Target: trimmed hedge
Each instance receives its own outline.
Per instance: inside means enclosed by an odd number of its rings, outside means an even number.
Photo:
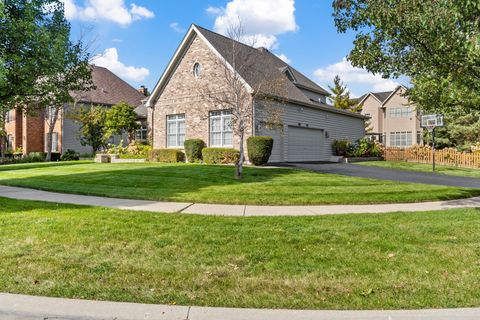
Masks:
[[[202,154],[202,150],[206,147],[206,145],[204,141],[200,139],[186,139],[184,143],[184,147],[187,160],[191,163],[201,162],[203,158]]]
[[[79,160],[79,153],[74,150],[70,149],[68,149],[61,155],[60,160],[61,161],[74,161]]]
[[[252,136],[247,139],[247,144],[248,156],[251,163],[255,165],[263,165],[267,163],[271,155],[274,141],[272,137],[266,136]]]
[[[237,163],[240,157],[240,151],[230,148],[203,148],[202,153],[203,159],[206,164],[233,164]]]
[[[153,162],[164,162],[169,163],[184,162],[185,160],[185,155],[182,150],[178,149],[155,149],[151,151],[149,156],[149,160]]]

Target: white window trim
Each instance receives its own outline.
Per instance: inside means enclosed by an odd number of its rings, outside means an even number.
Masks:
[[[215,110],[209,112],[209,143],[210,147],[233,147],[234,142],[233,141],[234,137],[233,132],[233,126],[231,131],[224,131],[225,123],[225,119],[230,117],[231,121],[233,121],[233,117],[231,111],[232,110]],[[212,129],[212,119],[221,119],[221,130],[218,132],[213,132]],[[220,144],[213,144],[212,134],[214,133],[221,133]],[[224,143],[225,139],[225,133],[231,133],[232,135],[232,143],[230,144],[226,144]],[[220,114],[218,115],[211,115],[216,112],[220,112]]]
[[[185,125],[186,125],[185,121],[186,117],[185,114],[169,114],[171,115],[167,115],[166,124],[166,144],[167,148],[177,149],[182,148],[184,148],[183,142],[180,146],[180,134],[181,136],[179,122],[183,122],[184,124],[184,128],[186,128]],[[176,145],[174,146],[170,146],[169,143],[169,136],[171,135],[175,135],[176,139]],[[170,134],[169,131],[169,124],[173,124],[174,122],[175,126],[175,134]],[[175,117],[175,119],[170,119],[170,117]],[[179,116],[183,116],[183,118],[178,118]],[[185,133],[183,133],[184,137],[184,141],[185,139]]]

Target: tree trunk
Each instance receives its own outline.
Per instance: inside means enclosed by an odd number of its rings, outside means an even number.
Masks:
[[[49,117],[48,122],[49,126],[48,127],[47,140],[46,151],[47,149],[46,156],[46,162],[51,161],[52,157],[52,141],[53,131],[58,117],[59,109],[60,108],[55,108],[55,110],[53,114],[51,114],[52,110],[50,107],[48,114],[47,112],[47,117]],[[57,143],[58,145],[58,140]]]
[[[240,152],[240,156],[238,161],[236,164],[235,179],[242,179],[243,177],[243,165],[245,157],[244,154],[244,131],[242,130],[240,130],[239,139],[240,137],[240,146],[239,148]]]
[[[6,113],[8,113],[4,110],[3,110],[1,115],[0,116],[1,125],[0,132],[0,160],[3,161],[5,157],[6,146],[7,142],[6,129]]]

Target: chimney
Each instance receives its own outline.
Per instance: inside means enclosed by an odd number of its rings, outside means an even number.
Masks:
[[[137,90],[145,96],[148,96],[149,94],[148,89],[143,85]]]

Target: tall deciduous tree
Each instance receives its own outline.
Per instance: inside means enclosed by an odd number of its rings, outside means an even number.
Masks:
[[[333,82],[334,82],[333,86],[328,86],[332,94],[329,98],[331,101],[334,107],[339,109],[346,110],[354,112],[361,112],[361,106],[357,104],[357,101],[350,98],[350,93],[347,88],[342,82],[339,76],[335,75]]]
[[[70,24],[65,20],[63,2],[59,0],[36,0],[32,1],[22,0],[3,0],[3,17],[0,17],[0,52],[5,68],[5,81],[0,83],[0,107],[5,110],[16,108],[19,112],[43,114],[46,106],[53,106],[56,111],[51,119],[47,136],[47,159],[50,158],[52,131],[54,127],[58,113],[65,103],[72,102],[71,92],[85,90],[92,87],[90,67],[88,63],[89,55],[84,49],[81,40],[75,43],[70,40]]]
[[[379,73],[386,77],[405,75],[411,78],[414,86],[408,93],[411,100],[423,108],[427,106],[446,109],[458,106],[480,110],[480,6],[478,0],[444,0],[432,1],[410,0],[333,0],[335,25],[340,33],[349,30],[357,32],[354,47],[348,57],[354,66],[363,67],[374,73]]]
[[[106,114],[106,119],[107,135],[119,135],[124,132],[128,133],[129,141],[132,141],[134,138],[135,131],[140,127],[137,121],[137,116],[135,112],[133,107],[128,104],[124,102],[120,102],[109,109]]]
[[[203,84],[199,90],[200,94],[215,107],[221,106],[232,111],[232,123],[227,125],[231,126],[235,137],[238,137],[240,156],[235,166],[235,179],[243,179],[243,167],[245,160],[245,135],[252,124],[254,120],[261,121],[268,127],[274,128],[282,125],[282,115],[284,111],[282,96],[284,86],[283,82],[288,79],[276,80],[269,79],[265,76],[255,87],[248,90],[245,81],[239,73],[261,73],[262,71],[255,67],[255,57],[250,50],[245,50],[240,42],[245,39],[245,33],[241,21],[230,26],[227,34],[231,41],[225,53],[227,62],[220,58],[216,59],[214,68],[215,72],[212,76],[212,81],[209,85]],[[254,118],[254,100],[258,118]],[[254,46],[255,39],[251,39],[250,46]],[[265,93],[276,93],[275,97]]]

